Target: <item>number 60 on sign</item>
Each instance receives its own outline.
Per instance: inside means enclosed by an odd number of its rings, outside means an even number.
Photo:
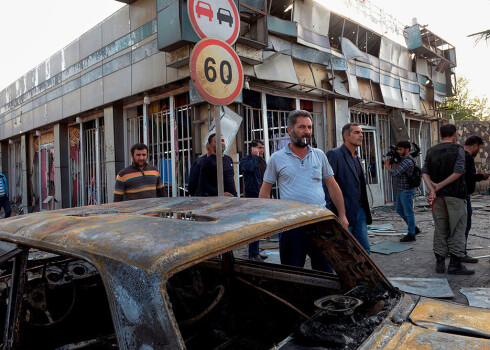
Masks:
[[[227,105],[231,103],[240,95],[243,84],[243,69],[239,58],[232,48],[226,43],[220,40],[210,38],[204,39],[197,43],[192,52],[190,65],[191,77],[196,88],[204,99],[213,104],[218,105]]]

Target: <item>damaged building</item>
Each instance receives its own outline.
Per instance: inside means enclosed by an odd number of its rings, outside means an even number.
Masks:
[[[185,196],[189,170],[196,157],[205,151],[203,144],[209,129],[213,126],[213,107],[202,99],[190,79],[189,63],[192,47],[200,40],[190,23],[185,0],[120,0],[127,5],[56,53],[0,92],[0,110],[1,172],[7,176],[11,199],[24,214],[28,212],[111,202],[117,172],[130,163],[130,146],[138,141],[149,145],[149,162],[158,167],[169,196]],[[304,109],[313,115],[314,145],[325,151],[342,144],[341,127],[348,122],[358,122],[364,130],[364,141],[359,153],[367,176],[371,206],[379,206],[393,200],[393,186],[382,165],[382,156],[396,140],[407,138],[421,146],[422,154],[417,161],[421,162],[427,149],[436,142],[440,109],[446,97],[454,94],[455,47],[415,21],[405,27],[368,1],[340,0],[346,10],[330,8],[321,1],[305,0],[236,0],[240,17],[240,35],[233,47],[240,58],[244,69],[244,87],[240,96],[224,113],[231,126],[237,129],[226,153],[236,160],[247,153],[249,143],[256,138],[265,140],[265,159],[288,143],[286,120],[290,110]],[[372,26],[364,23],[361,18],[370,20]]]

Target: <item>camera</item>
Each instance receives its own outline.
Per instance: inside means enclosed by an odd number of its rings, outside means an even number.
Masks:
[[[397,146],[393,145],[391,145],[389,151],[385,154],[382,156],[388,159],[390,164],[397,164],[401,162],[402,158],[399,154],[397,150]],[[410,148],[414,150],[409,154],[414,158],[420,156],[420,147],[414,142],[412,142],[412,147]]]

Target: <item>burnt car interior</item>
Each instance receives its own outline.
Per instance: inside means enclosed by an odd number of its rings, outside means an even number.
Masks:
[[[359,258],[359,246],[346,244],[345,232],[328,221],[308,226],[312,239],[329,259],[337,274],[332,274],[286,266],[235,258],[231,250],[173,274],[165,284],[173,314],[187,349],[269,349],[281,344],[283,349],[305,349],[317,347],[332,349],[356,349],[380,324],[400,298],[400,293],[376,277],[375,266],[368,260]],[[0,258],[0,316],[5,322],[2,348],[29,349],[118,349],[117,342],[105,288],[97,270],[85,261],[27,248],[22,246],[12,245],[12,249],[3,252]]]
[[[2,349],[118,349],[110,311],[104,287],[97,271],[92,265],[84,261],[18,246],[3,254],[0,258],[0,318],[5,321]]]
[[[239,259],[235,260],[232,254],[228,253],[219,258],[214,258],[178,273],[168,280],[167,288],[177,322],[188,349],[270,349],[275,345],[285,343],[281,349],[306,349],[312,347],[319,347],[331,349],[356,349],[374,330],[388,314],[397,300],[396,292],[360,285],[343,292],[336,276],[316,271],[312,273],[296,268]]]

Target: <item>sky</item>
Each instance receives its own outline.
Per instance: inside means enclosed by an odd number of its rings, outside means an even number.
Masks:
[[[0,0],[0,22],[1,44],[2,48],[0,56],[0,91],[63,48],[67,46],[73,41],[125,5],[124,3],[112,0]]]
[[[467,35],[490,29],[490,0],[468,0],[464,1],[450,0],[412,0],[408,1],[392,0],[375,0],[377,6],[384,8],[395,16],[403,23],[410,24],[412,17],[416,17],[419,24],[428,25],[428,29],[456,47],[456,57],[457,61],[456,76],[464,76],[470,80],[471,95],[480,97],[484,95],[490,99],[490,40],[487,42],[481,41],[475,46],[475,38]]]
[[[452,0],[412,0],[408,1],[394,0],[364,0],[392,15],[399,21],[407,25],[411,25],[413,17],[417,18],[417,22],[422,25],[428,25],[428,29],[455,47],[457,63],[456,76],[464,76],[470,80],[470,95],[479,97],[486,95],[490,100],[490,85],[489,81],[490,75],[489,65],[490,61],[490,41],[474,44],[474,38],[467,38],[468,35],[490,29],[490,23],[488,19],[490,12],[490,0],[468,0],[464,1]],[[340,2],[356,4],[356,0],[315,0],[325,3],[327,7],[336,5]]]
[[[113,0],[0,0],[0,30],[2,41],[2,51],[0,57],[0,91],[48,58],[124,5],[120,2]],[[490,73],[488,69],[490,58],[490,43],[481,42],[475,46],[473,38],[467,38],[468,34],[490,29],[488,17],[490,13],[490,0],[469,0],[465,1],[449,0],[412,0],[408,1],[392,0],[365,0],[391,14],[404,24],[411,24],[413,16],[417,18],[419,24],[428,25],[428,29],[456,47],[457,59],[456,74],[464,76],[470,80],[471,96],[485,95],[490,98]],[[357,0],[322,0],[326,3],[355,3]]]

